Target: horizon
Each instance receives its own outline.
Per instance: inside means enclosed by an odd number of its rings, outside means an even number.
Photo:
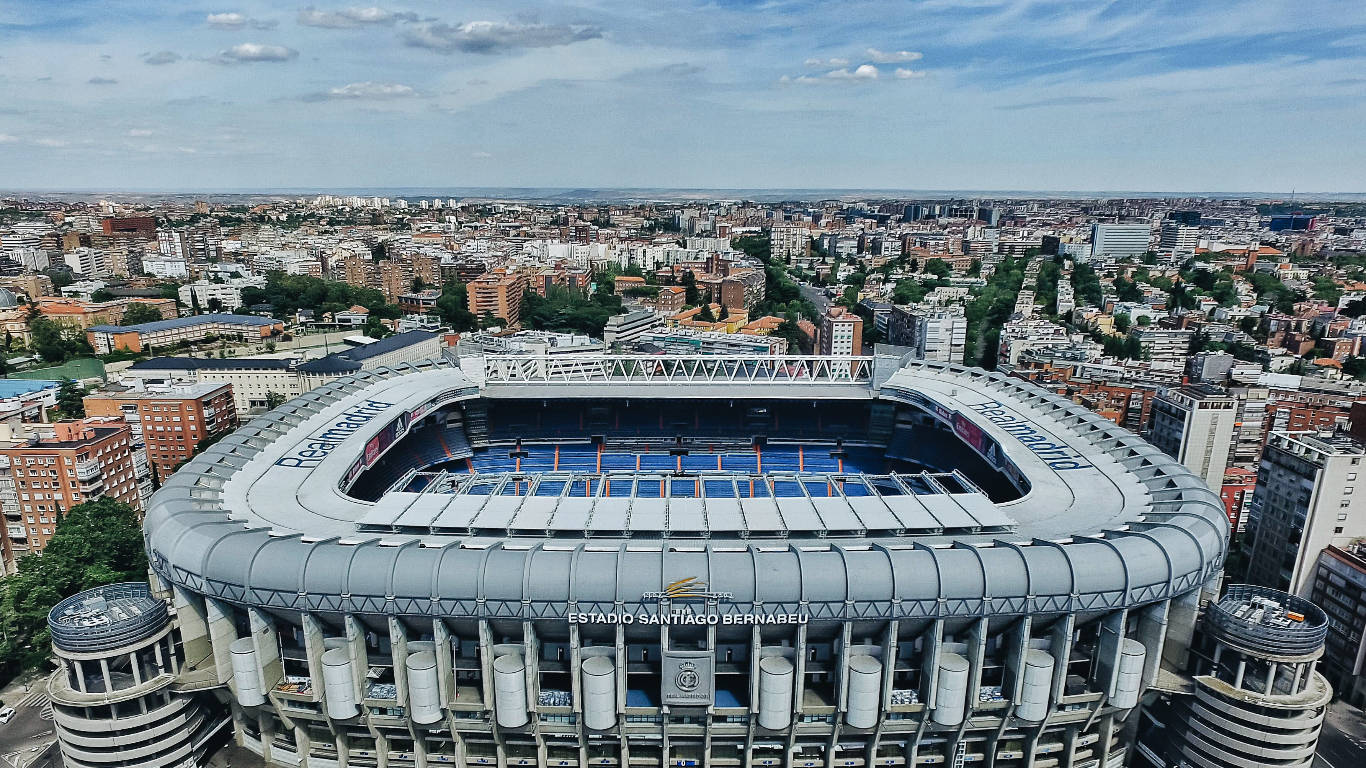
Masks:
[[[1294,189],[1366,192],[1366,158],[1354,150],[1366,114],[1366,51],[1366,5],[1316,0],[1162,1],[1129,7],[1078,0],[925,0],[897,8],[874,2],[696,0],[662,9],[606,0],[591,5],[477,2],[452,6],[404,1],[364,7],[334,1],[287,8],[270,2],[13,2],[0,5],[0,160],[6,186],[28,189],[181,191],[439,187],[443,188],[955,190],[967,178],[980,190],[1085,190]]]

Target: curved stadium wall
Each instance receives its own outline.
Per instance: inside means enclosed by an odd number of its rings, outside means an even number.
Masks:
[[[256,419],[188,464],[153,498],[145,525],[157,587],[173,600],[187,673],[207,677],[230,709],[237,741],[277,765],[855,765],[992,764],[1120,765],[1130,749],[1131,713],[1163,663],[1188,647],[1200,592],[1218,576],[1228,539],[1219,498],[1176,462],[1112,422],[1027,383],[974,369],[893,358],[488,358],[460,367],[434,362],[366,372],[317,389]]]

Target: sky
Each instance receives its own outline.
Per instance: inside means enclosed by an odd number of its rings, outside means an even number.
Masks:
[[[782,188],[1366,192],[1366,3],[1355,0],[766,0],[586,0],[575,3],[410,0],[379,5],[198,0],[0,0],[0,189],[173,191],[497,186],[548,187]]]

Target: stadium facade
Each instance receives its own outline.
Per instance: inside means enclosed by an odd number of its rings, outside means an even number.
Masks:
[[[1181,465],[1127,430],[1028,383],[975,369],[899,358],[667,357],[491,357],[365,371],[310,392],[254,420],[189,463],[152,499],[145,523],[154,587],[174,608],[176,674],[229,709],[236,740],[274,764],[318,766],[867,765],[1119,766],[1131,752],[1138,701],[1166,665],[1184,666],[1202,593],[1215,589],[1229,530],[1219,498]]]

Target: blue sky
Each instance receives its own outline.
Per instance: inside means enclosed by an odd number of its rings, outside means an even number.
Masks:
[[[0,0],[0,189],[189,189],[410,186],[741,187],[1366,192],[1366,3],[1337,0],[942,0],[810,3],[805,0],[541,3],[412,1],[379,5],[263,2]]]

